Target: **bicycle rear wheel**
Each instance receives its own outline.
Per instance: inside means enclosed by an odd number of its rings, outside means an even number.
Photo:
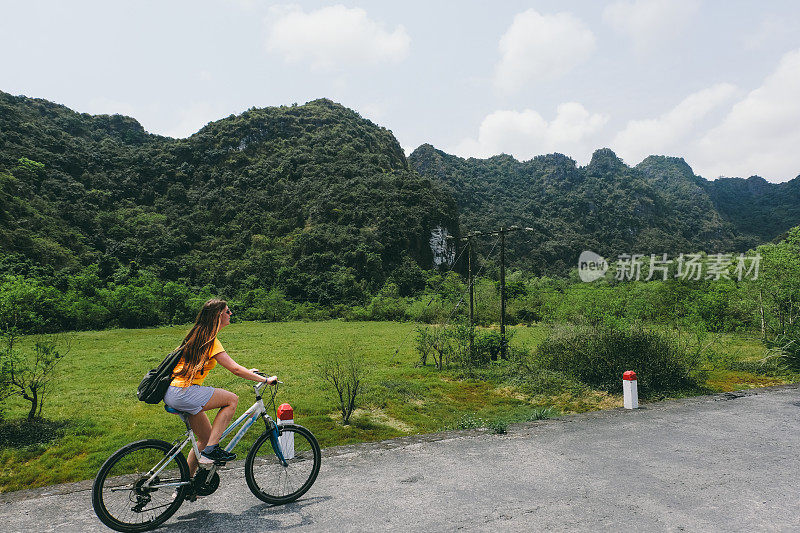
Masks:
[[[126,532],[140,532],[152,529],[160,525],[176,512],[183,501],[188,485],[177,485],[190,480],[189,468],[185,457],[180,453],[170,460],[149,487],[145,486],[150,470],[166,459],[173,446],[165,441],[150,439],[132,443],[115,452],[102,466],[95,479],[92,491],[92,504],[98,518],[107,526],[117,531]]]
[[[282,465],[271,445],[269,431],[262,434],[253,445],[245,461],[245,473],[248,486],[255,496],[270,504],[284,504],[294,501],[307,492],[314,482],[320,469],[321,453],[318,442],[310,431],[300,425],[288,424],[279,426],[280,441],[293,440],[293,453],[288,451],[284,445],[283,453],[286,459],[287,466]]]

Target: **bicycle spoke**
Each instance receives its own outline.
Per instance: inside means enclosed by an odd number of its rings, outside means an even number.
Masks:
[[[171,446],[163,441],[140,441],[120,450],[103,465],[93,488],[93,505],[98,516],[109,527],[121,531],[142,531],[156,526],[176,511],[182,500],[183,486],[189,482],[188,466],[182,455],[173,456],[160,472],[154,476],[152,472],[155,465],[164,464]]]
[[[314,481],[319,470],[320,452],[316,440],[308,430],[299,426],[290,425],[281,428],[282,442],[293,441],[293,446],[283,445],[289,447],[283,451],[288,466],[283,466],[274,451],[270,440],[266,434],[257,441],[247,458],[245,466],[246,477],[252,492],[261,499],[270,503],[287,503],[294,500],[306,492]]]

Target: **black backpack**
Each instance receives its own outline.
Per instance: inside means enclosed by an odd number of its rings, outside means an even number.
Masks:
[[[172,380],[172,373],[175,367],[182,357],[182,348],[178,348],[167,356],[158,367],[150,370],[141,381],[137,390],[137,396],[139,400],[151,404],[156,404],[162,401],[167,390]]]

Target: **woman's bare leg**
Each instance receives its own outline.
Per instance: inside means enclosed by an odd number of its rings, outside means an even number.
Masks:
[[[220,408],[215,418],[207,441],[206,446],[218,444],[222,434],[229,424],[235,413],[238,402],[238,396],[231,392],[221,389],[215,389],[213,395],[203,407],[203,411]]]
[[[202,411],[194,415],[189,415],[189,422],[196,439],[198,448],[201,452],[207,444],[212,428],[211,424],[206,413]],[[193,476],[198,466],[198,459],[195,455],[193,448],[188,455],[187,461],[189,466],[191,476]]]
[[[223,389],[215,389],[210,399],[203,407],[202,411],[194,415],[189,415],[189,422],[197,441],[197,447],[201,452],[208,445],[218,444],[222,434],[230,422],[238,404],[238,396]],[[193,476],[198,466],[198,459],[192,450],[188,455],[187,461],[190,469],[190,474]],[[205,411],[220,408],[215,418],[212,426]]]

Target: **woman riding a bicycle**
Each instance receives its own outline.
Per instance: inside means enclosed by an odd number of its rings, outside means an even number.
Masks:
[[[173,370],[173,379],[164,399],[168,412],[180,415],[186,426],[186,434],[171,443],[158,439],[139,440],[123,446],[108,458],[99,470],[92,487],[92,506],[99,519],[110,528],[127,533],[139,533],[156,528],[176,512],[183,501],[213,494],[220,485],[219,467],[237,456],[231,452],[258,420],[264,420],[264,431],[250,446],[243,469],[248,488],[259,499],[271,505],[281,505],[295,501],[308,491],[319,473],[321,458],[319,443],[309,430],[290,421],[277,421],[276,397],[279,383],[276,376],[266,378],[254,369],[247,370],[231,359],[216,337],[219,330],[229,324],[231,312],[224,300],[210,300],[203,305],[191,330],[182,343],[182,358]],[[218,362],[235,375],[258,382],[253,387],[256,402],[229,426],[239,398],[233,393],[203,385],[204,378]],[[269,415],[262,396],[268,385],[273,385],[268,403],[276,413],[276,420]],[[218,445],[221,438],[231,433],[237,426],[242,426],[223,449]],[[212,426],[204,412],[220,408]],[[186,459],[182,452],[188,445],[192,450]],[[198,469],[198,456],[203,466]]]
[[[234,361],[224,349],[217,337],[218,332],[230,323],[231,312],[225,300],[211,299],[204,304],[198,314],[193,326],[182,342],[182,357],[173,372],[173,379],[164,397],[164,403],[171,408],[188,414],[190,425],[197,439],[197,445],[201,452],[200,462],[207,463],[233,461],[237,456],[218,446],[223,432],[231,420],[238,404],[238,396],[230,391],[203,385],[204,380],[218,363],[236,376],[258,382],[266,382],[271,385],[278,381],[276,376],[266,377],[256,373],[256,369],[246,369]],[[188,454],[188,465],[193,476],[199,464],[193,451]],[[205,412],[213,409],[219,409],[212,426]]]

